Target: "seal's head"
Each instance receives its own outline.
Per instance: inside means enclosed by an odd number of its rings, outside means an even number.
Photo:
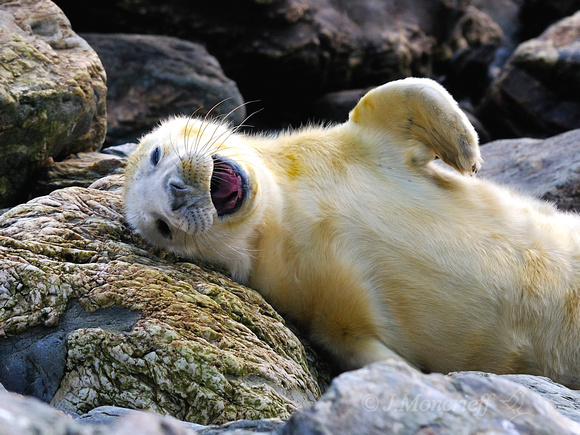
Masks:
[[[260,195],[257,177],[253,167],[252,150],[244,146],[225,123],[185,117],[177,117],[165,122],[141,140],[139,148],[130,156],[126,171],[125,194],[126,217],[129,223],[142,237],[152,244],[188,258],[204,259],[214,263],[226,264],[235,274],[236,266],[232,267],[231,261],[244,263],[248,247],[243,239],[253,227],[252,223],[256,218]]]

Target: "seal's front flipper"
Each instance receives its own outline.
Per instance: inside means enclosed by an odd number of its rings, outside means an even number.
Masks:
[[[482,161],[479,150],[477,134],[468,119],[448,92],[434,80],[422,78],[409,78],[391,82],[374,89],[367,93],[350,113],[349,121],[386,136],[397,145],[409,147],[408,162],[415,166],[424,166],[436,156],[461,173],[475,174],[479,169]]]

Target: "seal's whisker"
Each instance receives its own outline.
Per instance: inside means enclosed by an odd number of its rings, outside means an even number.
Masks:
[[[230,153],[232,152],[225,154],[224,157],[226,157],[234,159],[239,162],[242,162],[248,166],[256,167],[256,165],[251,159],[253,155],[249,153]],[[218,151],[220,150],[215,150]]]
[[[206,247],[223,259],[228,260],[233,260],[240,257],[238,255],[246,254],[253,258],[255,257],[255,253],[259,251],[257,250],[247,248],[237,247],[232,246],[223,239],[223,236],[221,237],[210,232],[206,232],[200,235],[199,239],[203,242]],[[233,253],[237,255],[231,256],[227,255],[223,252],[221,250],[215,249],[212,243],[210,243],[212,240],[224,245]]]
[[[262,108],[251,113],[245,117],[239,125],[232,127],[228,129],[229,133],[229,135],[223,140],[225,141],[229,137],[239,132],[241,128],[250,127],[248,128],[253,128],[253,126],[246,124],[246,120],[247,121],[253,116],[263,110]],[[247,104],[255,101],[251,101],[247,103],[244,103]]]
[[[201,108],[196,109],[191,116],[187,117],[185,128],[183,129],[185,154],[186,155],[195,150],[200,155],[210,155],[222,149],[223,143],[232,135],[240,131],[240,129],[253,126],[245,123],[249,118],[264,109],[256,110],[249,114],[239,125],[231,127],[227,126],[229,122],[228,117],[238,109],[256,101],[245,102],[238,105],[225,114],[214,116],[212,115],[218,106],[229,99],[224,99],[217,103],[208,110],[203,118],[194,116]],[[196,134],[192,134],[195,127],[190,123],[196,119],[199,123]],[[208,129],[213,126],[213,130],[207,139],[204,139],[209,133]],[[220,129],[224,130],[219,134]]]
[[[199,131],[198,129],[197,135],[195,139],[195,144],[194,148],[196,152],[201,152],[202,155],[206,155],[205,146],[204,144],[200,150],[201,141],[207,129],[212,123],[210,118],[212,110],[220,104],[221,102],[213,106],[205,115],[200,121],[201,125]]]
[[[184,142],[185,154],[188,154],[195,149],[189,148],[191,147],[191,143],[189,142],[193,139],[191,133],[194,127],[190,126],[190,122],[196,119],[195,113],[196,114],[203,107],[198,107],[191,115],[187,117],[187,119],[185,127],[183,132],[184,138]]]
[[[225,260],[231,260],[235,258],[228,256],[216,249],[208,239],[208,233],[207,233],[198,234],[194,237],[187,237],[185,238],[191,240],[194,245],[198,255],[202,256],[202,261],[206,261],[211,263],[211,259],[207,255],[204,255],[204,251],[198,243],[200,243],[208,250],[215,254],[219,257]],[[217,241],[221,241],[217,237],[213,240]],[[239,254],[242,252],[235,250],[233,251]]]
[[[206,143],[207,150],[211,149],[213,154],[218,151],[222,148],[224,143],[232,134],[231,129],[225,129],[223,132],[216,136],[217,130],[220,126],[216,126],[216,130]],[[215,146],[218,141],[221,143],[217,146]]]
[[[223,115],[223,119],[222,124],[224,120],[225,121],[227,122],[227,118],[233,113],[237,110],[248,105],[249,104],[254,103],[259,101],[257,100],[253,100],[251,101],[245,102],[235,107],[227,113],[228,114]],[[250,117],[264,109],[260,109],[258,110],[253,112],[245,117],[239,125],[237,126],[232,127],[232,130],[237,131],[243,126],[246,126],[245,123]],[[252,126],[247,126],[250,127]]]
[[[225,132],[217,136],[214,135],[219,129],[225,126],[225,124],[230,123],[227,119],[234,111],[254,101],[250,101],[242,104],[238,106],[233,109],[228,113],[226,115],[222,115],[220,121],[216,125],[214,133],[208,141],[207,143],[211,148],[215,148],[215,153],[221,149],[222,145],[215,147],[215,143],[216,144],[220,138],[222,143],[226,141],[230,136],[238,132],[241,128],[246,127],[253,127],[244,123],[252,116],[264,109],[257,110],[246,116],[238,126],[230,127],[226,127]],[[227,132],[227,136],[221,137]]]
[[[186,253],[189,249],[187,247],[188,241],[192,241],[195,250],[198,254],[202,253],[202,248],[201,250],[199,243],[198,245],[198,241],[201,241],[200,238],[195,237],[191,237],[188,233],[184,233],[183,242],[186,247]],[[207,261],[209,259],[203,259],[203,261]]]
[[[216,126],[214,132],[209,139],[214,136],[216,131],[223,125],[224,119],[232,113],[239,108],[243,106],[243,104],[237,106],[225,115],[213,116],[213,112],[218,106],[231,99],[232,98],[227,98],[220,101],[210,108],[210,109],[206,114],[203,119],[202,124],[205,124],[205,126],[201,132],[204,136],[206,128],[213,124]],[[201,151],[205,154],[209,148],[207,148],[208,143],[206,142]],[[202,138],[198,134],[198,140],[196,145],[199,146],[200,140]],[[221,120],[218,122],[211,122],[214,120]]]
[[[253,128],[254,126],[245,123],[251,118],[251,117],[264,110],[264,108],[260,108],[260,109],[254,111],[247,115],[242,121],[242,122],[233,128],[234,132],[236,132],[245,127]],[[254,100],[246,103],[244,104],[255,103],[253,102],[258,102],[258,100]]]

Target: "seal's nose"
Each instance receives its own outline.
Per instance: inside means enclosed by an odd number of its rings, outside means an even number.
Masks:
[[[169,193],[175,197],[181,197],[187,194],[188,188],[189,187],[181,178],[173,177],[168,180],[167,186]]]
[[[192,187],[185,183],[181,178],[177,177],[172,177],[167,180],[166,189],[169,196],[172,212],[182,207],[187,205],[189,203],[189,199],[192,195]]]

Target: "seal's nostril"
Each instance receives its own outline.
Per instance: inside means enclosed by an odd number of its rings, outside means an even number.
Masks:
[[[181,190],[186,188],[187,187],[186,185],[181,179],[177,178],[173,178],[169,180],[169,184],[171,188],[177,189]]]
[[[171,240],[172,238],[172,232],[170,228],[167,223],[163,220],[161,219],[157,219],[155,223],[157,231],[161,234],[160,235],[167,239]]]
[[[179,178],[172,178],[168,180],[167,186],[169,191],[174,195],[183,195],[187,193],[188,189],[188,185]]]

